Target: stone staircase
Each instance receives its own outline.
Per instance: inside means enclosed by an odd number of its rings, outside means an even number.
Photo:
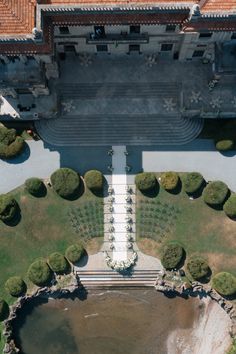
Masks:
[[[80,99],[109,98],[166,98],[171,97],[177,100],[180,94],[181,86],[179,83],[171,82],[149,82],[142,83],[138,82],[132,83],[127,82],[121,83],[114,83],[73,83],[63,84],[63,87],[59,87],[57,88],[59,95],[61,99]]]
[[[79,277],[81,284],[86,288],[90,288],[94,287],[99,288],[106,288],[113,287],[119,288],[126,287],[142,287],[146,286],[153,287],[160,271],[156,270],[135,270],[131,273],[127,273],[121,274],[116,272],[112,270],[102,270],[84,271],[80,269],[77,269],[77,273]]]
[[[131,114],[95,115],[82,115],[78,116],[74,115],[62,117],[55,119],[43,119],[35,122],[35,126],[39,135],[45,141],[53,145],[62,146],[95,146],[118,145],[181,145],[189,142],[198,136],[202,129],[203,125],[203,120],[194,118],[193,119],[183,118],[178,113],[160,114],[150,114]]]

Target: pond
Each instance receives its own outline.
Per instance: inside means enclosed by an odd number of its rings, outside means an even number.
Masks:
[[[191,298],[187,300],[177,297],[170,299],[152,289],[147,289],[132,290],[90,291],[85,300],[79,297],[58,299],[50,299],[37,304],[28,305],[20,312],[15,329],[16,342],[21,348],[23,354],[134,354],[167,354],[167,337],[173,330],[181,328],[185,329],[193,327],[194,320],[199,312],[199,300]]]

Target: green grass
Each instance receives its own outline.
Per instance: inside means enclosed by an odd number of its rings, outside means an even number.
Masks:
[[[21,210],[21,221],[15,226],[9,226],[1,222],[0,227],[1,246],[0,249],[0,266],[1,270],[0,277],[0,298],[2,297],[10,303],[14,300],[5,292],[4,285],[7,279],[12,276],[19,275],[28,283],[26,273],[29,266],[36,258],[43,257],[47,258],[52,252],[60,252],[63,254],[68,246],[78,241],[82,241],[86,247],[94,237],[93,246],[98,237],[103,237],[103,199],[95,196],[87,189],[81,197],[74,201],[68,201],[60,197],[49,188],[46,196],[42,198],[36,198],[25,192],[23,187],[21,187],[14,191],[13,195],[19,203]],[[74,229],[70,216],[71,210],[76,211],[81,210],[81,216],[76,214],[77,221],[80,226],[79,231]],[[89,234],[87,224],[93,232]]]
[[[137,233],[137,237],[140,248],[145,252],[152,255],[160,256],[160,250],[163,243],[171,240],[175,240],[182,244],[188,255],[197,253],[207,257],[210,266],[213,272],[224,271],[228,271],[236,275],[236,263],[234,262],[236,241],[236,222],[228,218],[223,211],[215,210],[205,204],[202,197],[200,197],[194,200],[190,200],[186,193],[182,191],[178,194],[170,194],[161,187],[158,194],[155,198],[150,198],[137,191],[136,221]]]

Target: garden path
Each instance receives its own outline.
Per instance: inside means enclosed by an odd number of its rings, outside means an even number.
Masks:
[[[130,195],[127,189],[128,188],[127,179],[128,179],[127,170],[126,154],[127,156],[126,146],[113,146],[110,152],[112,156],[112,162],[111,166],[112,170],[112,174],[109,185],[110,195],[105,202],[105,233],[109,237],[112,233],[113,239],[110,245],[113,245],[112,257],[114,261],[126,261],[128,258],[128,246],[127,233],[129,232],[126,227],[130,227],[133,239],[134,239],[135,224],[132,204],[134,201],[134,195]],[[128,214],[127,208],[132,208],[132,214]],[[127,198],[129,198],[132,203],[127,202]],[[127,222],[130,217],[131,223]]]

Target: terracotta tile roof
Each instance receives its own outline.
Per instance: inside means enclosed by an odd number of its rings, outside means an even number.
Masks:
[[[171,5],[176,6],[180,4],[184,4],[189,5],[196,3],[196,0],[41,0],[39,4],[46,4],[51,5],[49,4],[56,5],[73,5],[77,4],[78,5],[83,3],[90,4],[95,4],[99,6],[101,4],[122,4],[120,3],[132,4],[136,5],[137,4],[143,4],[148,5],[151,3],[155,3],[156,6],[165,4],[166,5]]]
[[[31,33],[31,32],[34,27],[35,17],[34,19],[36,0],[0,0],[0,31],[1,35],[18,35],[18,34],[22,35]]]
[[[142,24],[146,24],[157,23],[155,24],[173,23],[180,24],[185,23],[184,28],[186,31],[207,29],[210,30],[236,30],[236,22],[232,17],[216,18],[208,17],[207,13],[224,12],[231,12],[236,11],[236,0],[206,0],[201,9],[204,16],[195,22],[187,22],[189,14],[189,9],[196,0],[40,0],[0,0],[0,37],[8,36],[13,37],[29,35],[35,26],[35,19],[36,3],[43,5],[61,5],[86,4],[94,6],[105,5],[113,5],[115,6],[127,4],[132,5],[152,5],[159,6],[169,5],[171,9],[164,11],[141,11],[140,9],[136,11],[116,11],[115,13],[111,11],[97,11],[84,12],[79,14],[48,12],[42,13],[43,21],[43,43],[39,42],[37,43],[32,40],[22,41],[8,40],[10,41],[0,41],[0,53],[13,54],[40,54],[53,52],[53,25],[58,24],[78,25],[89,24],[133,24],[137,23]],[[177,5],[181,5],[185,7],[179,10]]]
[[[236,0],[207,0],[203,6],[202,6],[201,10],[203,13],[208,12],[214,13],[221,12],[227,12],[231,13],[234,11],[236,11]]]

